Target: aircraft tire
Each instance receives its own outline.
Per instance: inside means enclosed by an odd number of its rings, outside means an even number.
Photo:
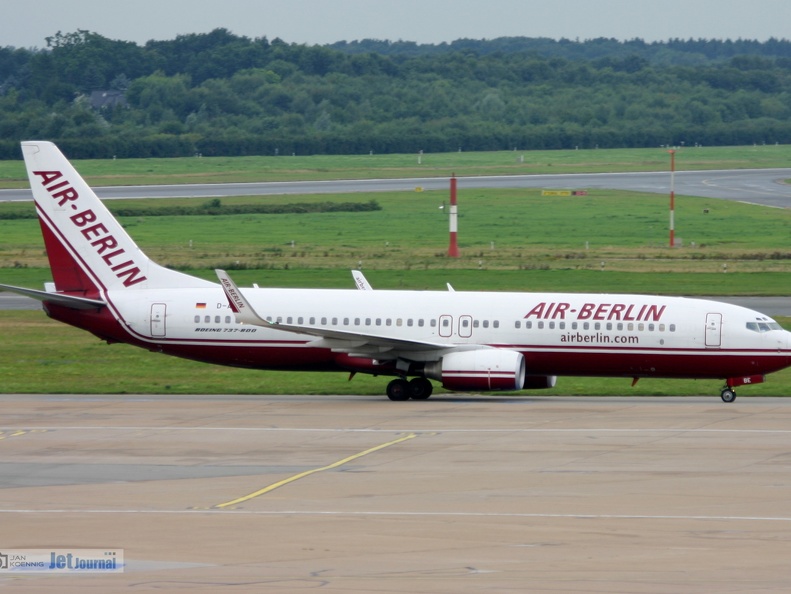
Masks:
[[[391,401],[404,401],[410,399],[411,392],[409,383],[404,379],[399,378],[393,380],[388,384],[386,392],[388,397]]]
[[[422,377],[413,378],[409,383],[410,393],[410,397],[415,400],[427,400],[431,395],[433,390],[433,386],[430,381]]]
[[[736,397],[736,392],[729,388],[724,388],[721,392],[721,399],[726,403],[731,403],[735,401]]]

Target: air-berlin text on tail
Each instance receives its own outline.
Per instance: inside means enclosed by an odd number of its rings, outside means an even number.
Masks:
[[[569,303],[540,302],[531,309],[523,318],[528,319],[533,318],[541,320],[561,320],[572,319],[581,320],[614,321],[659,322],[666,308],[666,305],[648,304],[610,303],[587,303],[574,307]]]
[[[246,306],[243,299],[241,297],[237,292],[233,284],[226,278],[220,278],[222,285],[227,297],[229,298],[229,305],[234,313],[240,313]]]
[[[120,247],[117,240],[107,229],[103,223],[97,221],[97,215],[90,209],[82,210],[78,204],[79,194],[60,171],[33,171],[34,175],[40,177],[42,185],[57,203],[59,207],[68,207],[75,211],[69,218],[113,273],[128,287],[146,280],[146,276],[142,275],[140,268],[136,266],[124,249]]]

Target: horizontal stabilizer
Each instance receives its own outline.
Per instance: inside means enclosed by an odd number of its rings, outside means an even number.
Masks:
[[[97,309],[106,306],[106,302],[98,300],[68,295],[61,293],[55,293],[0,284],[0,290],[12,292],[38,300],[63,306],[73,309],[82,310]]]

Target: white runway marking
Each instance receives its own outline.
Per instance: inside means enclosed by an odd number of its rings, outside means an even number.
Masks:
[[[232,510],[210,509],[160,510],[144,509],[88,509],[84,510],[66,509],[35,510],[29,509],[0,509],[0,514],[160,514],[184,515],[195,514],[271,516],[326,516],[349,517],[410,517],[515,518],[589,520],[638,520],[661,521],[679,521],[780,522],[784,523],[791,522],[791,517],[751,516],[661,515],[625,514],[562,514],[540,513],[498,512],[433,512],[405,511],[401,512],[375,511],[290,510]]]
[[[222,431],[245,432],[297,432],[330,433],[384,433],[388,434],[401,433],[436,434],[449,433],[619,433],[704,433],[721,434],[725,433],[742,434],[791,434],[791,429],[719,429],[679,428],[547,428],[490,428],[474,429],[452,428],[394,428],[390,429],[358,428],[300,428],[278,427],[194,427],[172,426],[37,426],[22,425],[15,427],[0,427],[0,431],[52,431],[73,430],[77,431],[96,430],[150,431],[154,430],[171,431]]]

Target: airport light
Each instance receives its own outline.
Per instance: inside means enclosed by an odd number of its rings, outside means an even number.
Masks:
[[[458,210],[457,203],[457,180],[454,172],[450,180],[450,200],[449,221],[450,241],[448,253],[448,256],[454,258],[459,258],[459,253],[457,239],[458,224],[457,221]]]
[[[670,194],[670,208],[669,231],[669,239],[671,248],[675,247],[675,223],[674,219],[675,199],[674,178],[675,180],[675,155],[676,151],[670,148],[669,152],[671,159],[671,171]]]

